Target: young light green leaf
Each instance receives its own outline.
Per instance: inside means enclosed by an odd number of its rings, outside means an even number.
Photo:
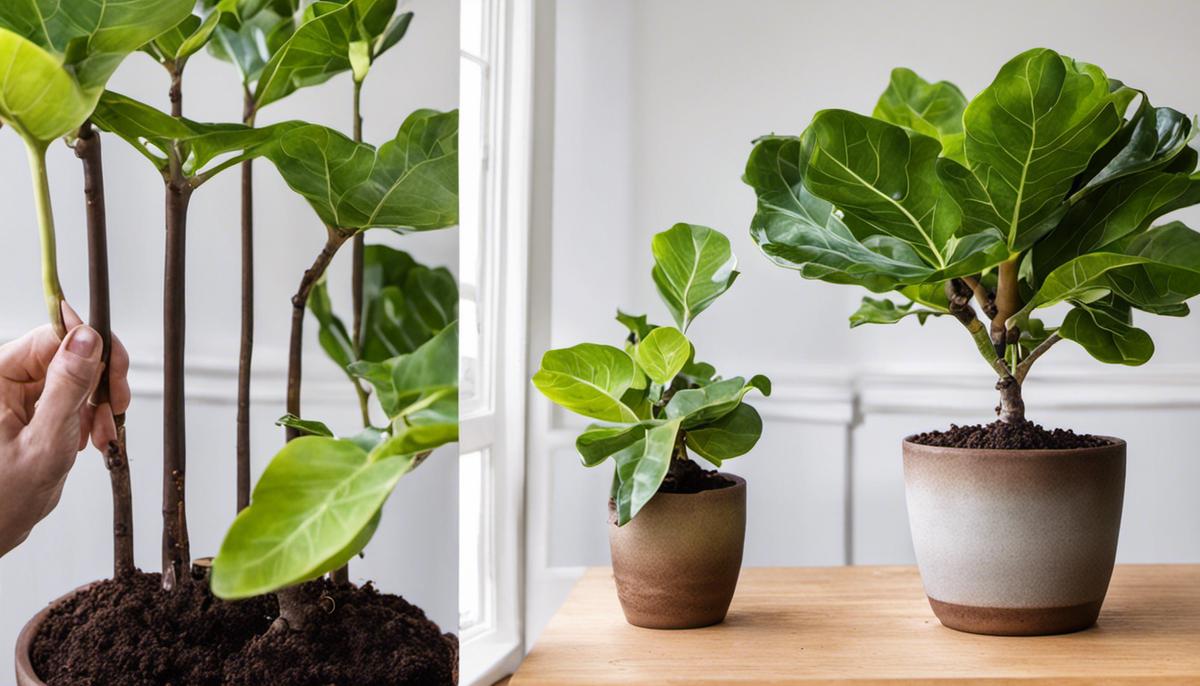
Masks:
[[[685,432],[686,445],[691,450],[719,468],[723,461],[746,454],[754,447],[762,433],[762,421],[757,411],[749,405],[740,404],[731,412],[713,421]]]
[[[441,446],[458,441],[459,434],[457,421],[425,424],[413,426],[397,427],[393,436],[378,444],[370,453],[370,459],[374,461],[402,456],[416,455],[420,453],[427,453]]]
[[[646,315],[631,315],[618,310],[616,317],[617,321],[621,323],[629,330],[634,343],[645,339],[657,326],[648,323]]]
[[[961,163],[965,163],[963,156],[963,113],[968,102],[959,88],[951,83],[944,81],[930,84],[908,68],[897,68],[892,71],[889,85],[878,101],[872,117],[904,127],[938,140],[942,145],[942,154]]]
[[[636,422],[640,418],[619,400],[632,385],[635,372],[634,360],[623,351],[612,346],[584,343],[569,348],[547,351],[542,358],[541,367],[532,380],[535,386],[554,403],[579,414],[604,421],[619,422]]]
[[[591,424],[576,440],[576,446],[585,467],[593,467],[601,463],[609,457],[643,439],[646,432],[646,426],[643,422],[637,424],[612,426]]]
[[[671,382],[683,367],[692,354],[692,346],[686,337],[673,327],[658,327],[636,346],[635,359],[642,370],[657,384],[666,384]]]
[[[878,324],[889,324],[896,323],[909,316],[916,316],[920,324],[924,324],[927,318],[931,316],[940,316],[947,313],[919,307],[912,301],[898,305],[894,300],[878,299],[864,296],[861,304],[858,310],[850,316],[850,327],[854,328],[863,324],[871,323]]]
[[[737,261],[731,250],[728,239],[721,233],[707,227],[680,223],[654,236],[652,246],[655,263],[652,276],[659,293],[675,320],[680,330],[686,331],[693,319],[731,286],[738,274],[736,270]]]
[[[697,389],[687,389],[676,392],[665,408],[665,416],[669,419],[682,419],[684,429],[691,429],[720,418],[731,412],[740,404],[743,397],[752,389],[759,389],[766,377],[756,377],[757,383],[753,385],[749,384],[741,377],[735,377],[712,383]]]
[[[628,523],[657,492],[669,468],[680,423],[678,418],[647,427],[643,437],[628,447],[614,454],[618,484],[615,497],[618,516],[618,527]]]
[[[334,436],[333,432],[329,429],[327,425],[319,421],[311,420],[305,420],[293,414],[285,414],[276,421],[277,426],[293,428],[297,429],[307,435],[330,437]]]
[[[87,118],[95,106],[100,91],[84,91],[67,71],[62,68],[59,58],[30,41],[4,28],[0,28],[0,64],[13,65],[0,80],[0,122],[12,128],[29,143],[43,147],[49,142],[78,128]]]
[[[1017,56],[1003,66],[992,83],[967,106],[964,116],[966,166],[983,189],[988,213],[1004,235],[1009,251],[1014,253],[1025,250],[1057,223],[1057,214],[1077,175],[1085,170],[1093,156],[1118,130],[1122,122],[1105,74],[1098,67],[1066,58],[1049,49],[1032,49]]]
[[[376,149],[369,145],[358,143],[331,129],[311,124],[288,127],[278,131],[263,152],[274,164],[288,185],[305,198],[327,225],[344,229],[361,229],[377,227],[417,231],[444,228],[458,222],[458,190],[457,111],[441,113],[430,110],[419,110],[408,117],[393,140]]]
[[[362,532],[369,527],[400,478],[414,466],[415,456],[369,461],[368,454],[353,442],[323,437],[307,436],[290,441],[271,461],[255,488],[250,506],[241,512],[229,530],[213,563],[211,587],[214,594],[227,600],[260,595],[316,577],[344,563],[352,544],[366,545]]]

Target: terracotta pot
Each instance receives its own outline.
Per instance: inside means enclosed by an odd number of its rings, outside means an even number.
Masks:
[[[985,450],[931,447],[904,440],[903,447],[907,505],[915,553],[927,597],[936,616],[947,627],[973,633],[997,635],[1038,635],[1064,633],[1086,629],[1096,622],[1113,569],[1122,511],[1125,474],[1126,443],[1119,439],[1104,447],[1061,450]]]
[[[740,570],[744,545],[746,513],[746,481],[739,476],[721,473],[736,484],[732,486],[690,494],[657,493],[624,527],[617,527],[615,502],[609,501],[609,533],[614,575],[619,599],[627,621],[636,626],[658,629],[685,629],[707,626],[723,621],[734,593]]]
[[[88,589],[97,582],[93,582],[80,587],[73,590],[50,603],[33,617],[22,629],[17,639],[15,659],[16,686],[46,686],[45,682],[40,679],[35,673],[32,664],[31,652],[34,639],[51,610],[76,594]]]

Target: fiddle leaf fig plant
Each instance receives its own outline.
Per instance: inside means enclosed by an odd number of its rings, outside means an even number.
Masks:
[[[1099,361],[1132,365],[1144,364],[1154,352],[1150,336],[1133,325],[1133,311],[1181,317],[1189,312],[1186,301],[1200,292],[1200,235],[1178,221],[1152,226],[1165,213],[1200,202],[1197,152],[1187,145],[1196,134],[1196,120],[1170,108],[1152,106],[1146,94],[1108,77],[1100,68],[1042,48],[1019,54],[1002,67],[991,84],[969,101],[953,83],[926,81],[907,68],[895,70],[871,117],[842,110],[821,110],[800,136],[768,136],[756,141],[743,177],[759,198],[750,233],[768,259],[807,278],[861,286],[875,293],[894,292],[903,299],[867,297],[851,318],[851,326],[951,315],[966,328],[979,352],[999,377],[1000,419],[1010,423],[1024,420],[1021,386],[1033,363],[1060,339],[1073,340]],[[1070,305],[1059,326],[1047,326],[1034,312],[1062,303]]]
[[[720,378],[710,364],[696,362],[694,347],[684,332],[696,317],[730,287],[738,274],[728,238],[711,228],[679,223],[654,237],[652,278],[677,327],[650,325],[645,315],[631,315],[618,311],[617,318],[629,331],[623,348],[589,342],[546,352],[532,382],[551,402],[578,414],[605,423],[591,425],[577,438],[576,447],[585,466],[594,467],[611,458],[615,466],[612,493],[620,526],[628,523],[659,490],[670,470],[689,460],[689,451],[716,466],[751,451],[761,434],[762,422],[756,410],[742,400],[751,389],[770,395],[770,382],[765,376]]]

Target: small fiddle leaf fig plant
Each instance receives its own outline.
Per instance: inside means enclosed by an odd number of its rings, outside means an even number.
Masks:
[[[676,326],[658,326],[648,323],[646,316],[618,312],[617,320],[629,330],[624,348],[590,342],[546,352],[532,382],[551,402],[576,413],[605,423],[591,425],[577,438],[576,447],[585,466],[595,467],[611,457],[615,470],[612,490],[619,526],[628,523],[661,488],[668,472],[682,469],[692,452],[715,466],[751,451],[761,434],[762,422],[756,410],[742,400],[754,388],[769,396],[771,383],[765,376],[720,378],[711,365],[695,361],[694,347],[684,333],[697,315],[724,293],[737,277],[736,261],[726,236],[708,227],[680,223],[654,237],[652,279]]]
[[[868,297],[850,319],[853,326],[950,315],[964,326],[998,380],[1000,420],[1011,423],[1025,420],[1021,387],[1033,363],[1060,339],[1073,340],[1099,361],[1140,366],[1154,351],[1149,334],[1133,325],[1133,311],[1180,317],[1190,312],[1186,301],[1200,292],[1200,235],[1179,222],[1151,225],[1170,211],[1200,203],[1197,152],[1188,145],[1196,132],[1196,120],[1170,108],[1152,106],[1146,94],[1108,77],[1100,68],[1042,48],[1019,54],[1002,67],[991,84],[969,101],[953,83],[929,83],[908,69],[897,69],[870,117],[842,110],[821,110],[801,136],[769,136],[756,141],[743,177],[759,197],[751,234],[769,260],[809,278],[899,294],[905,301]],[[1034,312],[1062,303],[1070,305],[1058,326],[1047,326]]]

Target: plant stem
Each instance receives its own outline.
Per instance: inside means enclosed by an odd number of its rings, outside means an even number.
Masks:
[[[253,196],[253,180],[252,159],[246,159],[241,165],[241,322],[238,373],[236,463],[237,477],[236,506],[238,513],[249,505],[250,495],[250,397],[254,318]],[[255,117],[255,104],[252,92],[247,87],[244,97],[243,123],[253,126]]]
[[[981,283],[978,277],[974,277],[966,276],[961,280],[970,287],[985,316],[991,321],[996,317],[997,309],[995,302],[995,294],[988,291]]]
[[[327,227],[328,235],[327,241],[309,269],[305,271],[296,292],[292,298],[292,312],[287,377],[287,412],[296,416],[301,416],[300,400],[301,384],[302,346],[303,322],[309,294],[313,285],[324,273],[338,250],[348,237],[346,233],[332,227]],[[287,440],[290,441],[299,436],[299,431],[288,426],[285,431]]]
[[[1017,342],[1020,332],[1015,329],[1009,330],[1006,325],[1007,320],[1021,309],[1022,305],[1019,292],[1019,256],[1015,256],[999,265],[997,287],[995,298],[996,313],[992,317],[990,336],[999,357],[1004,358],[1006,345]]]
[[[103,347],[102,358],[104,365],[92,402],[96,406],[109,402],[108,364],[112,353],[108,251],[101,140],[89,121],[80,128],[73,152],[82,161],[88,242],[90,306],[89,325],[101,335]],[[109,472],[113,500],[114,578],[121,578],[134,572],[132,501],[131,484],[125,436],[124,414],[114,416],[118,439],[109,443],[105,451],[105,463]]]
[[[67,334],[62,309],[64,298],[58,274],[55,229],[45,157],[47,145],[27,140],[27,149],[32,176],[41,244],[41,262],[43,289],[49,319],[56,333],[61,340]]]
[[[1019,422],[1024,419],[1024,406],[1021,394],[1021,385],[1019,379],[1015,378],[1000,352],[995,347],[991,338],[970,304],[971,290],[962,280],[956,279],[947,282],[946,287],[950,313],[963,324],[972,337],[981,355],[999,376],[996,387],[1002,398],[997,410],[1000,419],[1007,423]]]
[[[1040,344],[1023,360],[1017,365],[1014,375],[1019,383],[1023,383],[1033,363],[1061,339],[1058,333],[1054,333]]]
[[[352,341],[356,357],[361,359],[363,354],[362,335],[364,316],[363,309],[364,265],[365,245],[363,232],[357,232],[352,239],[352,259],[351,284],[353,319]],[[353,140],[357,143],[362,143],[362,129],[361,100],[362,82],[356,79],[353,82]],[[370,427],[369,394],[358,379],[352,379],[359,405],[361,420],[364,427]],[[347,564],[331,572],[331,580],[336,583],[349,583],[349,572]]]
[[[188,207],[193,188],[183,173],[179,147],[171,146],[165,188],[166,228],[164,279],[164,317],[163,476],[163,526],[162,557],[163,588],[169,591],[190,579],[190,553],[186,520],[186,451],[184,389],[185,339],[186,227]],[[173,116],[181,117],[182,95],[182,74],[180,68],[172,68],[170,94]]]

